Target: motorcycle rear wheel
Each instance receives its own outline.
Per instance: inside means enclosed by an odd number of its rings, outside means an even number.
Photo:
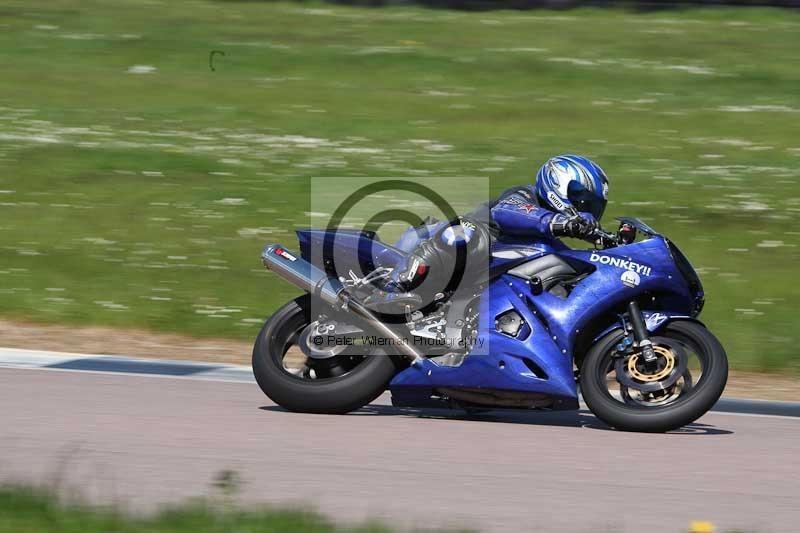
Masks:
[[[345,353],[335,356],[342,359],[342,367],[335,372],[325,375],[316,375],[312,372],[299,372],[288,369],[284,359],[291,348],[296,345],[299,333],[311,323],[311,301],[309,295],[304,295],[284,305],[267,320],[259,333],[254,346],[252,361],[254,376],[260,388],[272,401],[290,411],[325,414],[343,414],[360,408],[368,404],[385,391],[389,382],[398,369],[394,361],[385,351],[376,349],[366,356],[352,357]]]
[[[672,343],[686,352],[693,352],[698,360],[701,371],[698,380],[691,375],[698,370],[686,369],[681,380],[683,387],[671,399],[664,393],[664,401],[647,402],[633,398],[626,387],[620,386],[621,394],[613,395],[608,385],[616,381],[608,376],[613,375],[616,361],[615,348],[622,338],[622,332],[618,330],[610,333],[602,339],[589,351],[582,365],[580,382],[583,399],[595,416],[619,430],[645,432],[665,432],[682,427],[695,421],[713,407],[723,392],[727,380],[728,366],[726,353],[716,337],[701,324],[690,321],[674,321],[658,332],[658,338],[667,343]],[[658,341],[654,335],[654,344]]]

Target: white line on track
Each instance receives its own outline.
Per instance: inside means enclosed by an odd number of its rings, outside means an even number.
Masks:
[[[70,353],[10,348],[0,348],[0,368],[29,369],[64,372],[96,373],[106,375],[126,375],[140,377],[167,379],[212,381],[230,383],[240,383],[255,384],[250,366],[193,361],[130,358],[120,356]],[[751,416],[771,418],[794,418],[800,421],[800,402],[773,402],[761,400],[730,398],[722,398],[712,411],[716,415]],[[585,404],[581,403],[581,407],[586,408]]]

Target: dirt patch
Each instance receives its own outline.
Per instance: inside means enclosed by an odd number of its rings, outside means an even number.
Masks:
[[[205,361],[249,365],[252,351],[252,343],[226,339],[205,339],[173,334],[157,333],[145,330],[34,324],[0,320],[0,346],[7,347],[79,353],[118,355],[147,358]],[[731,371],[725,395],[730,397],[753,398],[769,400],[800,401],[800,379],[793,376],[736,371]]]
[[[731,371],[724,395],[730,397],[787,401],[800,401],[800,381],[797,377],[778,374],[770,374],[736,371]]]
[[[145,330],[129,329],[120,329],[105,327],[82,327],[63,325],[44,325],[0,320],[0,346],[5,347],[92,354],[121,355],[136,357],[166,359],[207,361],[249,365],[252,353],[252,343],[226,339],[205,339],[173,334],[157,333]]]

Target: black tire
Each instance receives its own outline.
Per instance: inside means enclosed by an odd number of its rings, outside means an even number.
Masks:
[[[645,432],[665,432],[682,427],[693,422],[708,411],[717,401],[725,388],[728,372],[727,356],[721,344],[702,324],[689,321],[676,321],[670,323],[657,334],[660,336],[693,342],[704,354],[705,358],[702,376],[685,398],[678,398],[674,403],[656,407],[643,407],[626,404],[616,399],[609,393],[605,380],[609,353],[622,337],[622,333],[618,330],[601,339],[588,353],[581,368],[581,389],[584,400],[592,412],[600,419],[619,430]]]
[[[343,414],[367,405],[385,391],[389,382],[398,369],[393,359],[384,352],[375,351],[345,375],[318,380],[302,379],[292,375],[285,370],[282,362],[289,340],[299,328],[310,323],[310,296],[304,295],[284,305],[268,319],[259,333],[254,346],[252,364],[255,378],[262,391],[275,403],[291,411],[299,412],[329,414]]]

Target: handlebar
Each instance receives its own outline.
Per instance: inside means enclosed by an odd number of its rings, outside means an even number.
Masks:
[[[601,229],[602,228],[597,228],[594,233],[595,242],[601,245],[604,249],[614,247],[618,245],[619,243],[617,235],[607,232]]]

